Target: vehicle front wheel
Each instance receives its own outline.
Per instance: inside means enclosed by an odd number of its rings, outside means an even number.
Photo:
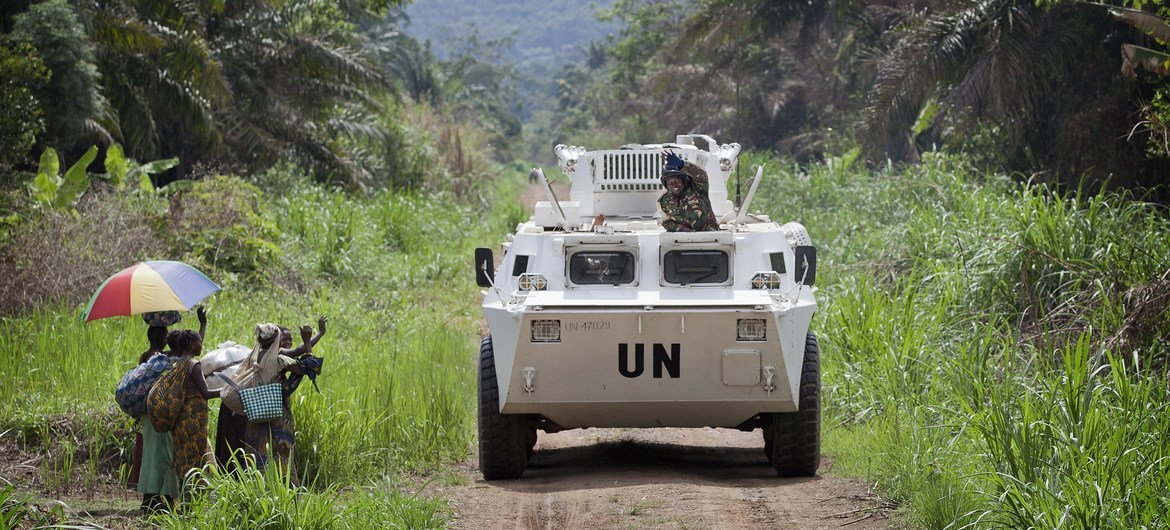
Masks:
[[[819,347],[815,335],[811,333],[807,334],[799,391],[799,410],[794,412],[774,413],[771,425],[764,429],[765,445],[771,463],[781,477],[808,477],[815,476],[820,461],[820,399]]]
[[[529,439],[535,437],[535,429],[524,415],[506,415],[500,413],[499,396],[492,340],[490,336],[483,338],[481,344],[479,366],[478,432],[479,436],[479,463],[481,472],[485,480],[514,479],[520,477],[527,466],[529,451]]]

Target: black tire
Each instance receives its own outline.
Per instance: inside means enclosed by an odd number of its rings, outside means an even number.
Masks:
[[[478,422],[479,444],[479,462],[481,473],[486,480],[515,479],[521,477],[527,465],[529,448],[529,436],[535,437],[535,430],[523,415],[504,415],[499,413],[499,394],[494,359],[492,340],[489,335],[481,341],[479,365],[479,407]]]
[[[526,451],[526,455],[530,460],[534,450],[535,446],[537,442],[537,433],[535,429],[530,429],[528,434],[528,438]]]
[[[780,477],[810,477],[815,476],[820,461],[820,391],[819,348],[815,335],[811,332],[807,334],[799,392],[799,410],[795,412],[774,413],[771,426],[764,430],[765,446],[768,451],[770,462]]]

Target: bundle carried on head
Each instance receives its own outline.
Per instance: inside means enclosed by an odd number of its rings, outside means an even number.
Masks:
[[[252,388],[274,382],[282,369],[297,363],[296,359],[280,354],[280,328],[274,323],[261,323],[255,327],[256,345],[231,378],[235,386],[229,384],[221,393],[221,401],[236,414],[246,414],[236,386],[242,389]]]

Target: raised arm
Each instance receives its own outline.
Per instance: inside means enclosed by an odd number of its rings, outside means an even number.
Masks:
[[[318,333],[313,337],[311,328],[307,325],[301,326],[301,335],[303,344],[294,349],[284,351],[281,353],[294,357],[298,357],[311,352],[313,348],[326,332],[327,326],[327,316],[321,316],[318,321]]]
[[[709,195],[709,178],[705,170],[699,166],[688,161],[684,163],[683,171],[691,176],[693,184],[696,190],[705,196]]]
[[[198,332],[201,340],[205,339],[206,335],[207,323],[207,311],[203,306],[199,306],[196,310],[197,317],[200,323],[199,332]]]

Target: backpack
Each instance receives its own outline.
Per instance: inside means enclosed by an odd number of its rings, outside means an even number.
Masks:
[[[174,359],[162,353],[156,353],[145,362],[132,368],[122,377],[115,390],[115,401],[124,412],[132,417],[137,418],[147,413],[146,399],[149,391],[153,384],[172,366]]]
[[[150,389],[147,396],[147,411],[154,428],[158,432],[170,432],[178,422],[179,417],[184,405],[186,394],[186,381],[189,376],[190,363],[179,362],[163,374]]]

